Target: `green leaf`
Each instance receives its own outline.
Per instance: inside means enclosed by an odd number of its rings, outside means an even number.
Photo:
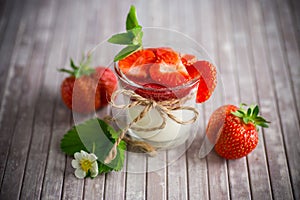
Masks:
[[[135,28],[129,31],[132,31],[135,36],[134,40],[133,38],[133,43],[134,45],[138,45],[138,44],[142,45],[142,41],[143,33],[142,29],[138,27],[139,28]]]
[[[142,48],[142,41],[143,33],[142,28],[138,23],[136,15],[136,11],[134,6],[131,6],[130,10],[127,16],[126,23],[126,28],[127,32],[114,35],[110,38],[109,37],[108,42],[115,44],[128,45],[120,51],[114,58],[114,62],[115,62],[124,58],[130,55],[136,51]]]
[[[136,14],[136,10],[134,6],[132,5],[130,8],[130,10],[127,16],[126,23],[126,30],[130,30],[134,28],[138,27],[142,28],[141,27],[138,22]]]
[[[74,62],[72,58],[70,60],[70,64],[71,68],[75,70],[79,68],[74,64]]]
[[[237,111],[233,112],[231,112],[232,114],[240,118],[244,117],[242,116],[244,115]]]
[[[142,43],[142,39],[143,33],[141,28],[135,28],[133,29],[128,31],[124,33],[121,33],[113,35],[112,37],[108,39],[108,42],[115,44],[126,45],[135,45],[140,44]]]
[[[132,46],[128,46],[123,49],[115,56],[114,61],[115,62],[124,58],[130,55],[136,51],[142,48],[142,46],[140,45],[130,45]]]
[[[252,111],[251,108],[248,108],[247,112],[247,116],[251,116]]]
[[[114,170],[118,171],[118,170],[122,169],[124,161],[124,152],[126,148],[126,144],[123,140],[119,145],[117,150],[118,152],[116,158],[110,163],[106,165],[104,163],[105,159],[112,147],[118,137],[118,133],[110,126],[102,120],[95,118],[87,121],[74,127],[66,133],[61,142],[61,147],[62,151],[69,155],[73,156],[75,152],[79,152],[82,150],[95,154],[98,158],[98,163],[99,173],[108,172]]]
[[[115,44],[130,45],[132,45],[135,37],[136,37],[134,33],[131,31],[129,31],[125,33],[122,33],[114,35],[110,38],[109,38],[108,42]]]
[[[73,76],[74,76],[74,71],[62,68],[60,69],[58,69],[58,71],[63,72],[65,72]]]
[[[72,156],[77,152],[81,152],[79,151],[82,150],[87,151],[87,150],[83,144],[74,126],[73,128],[66,133],[62,139],[61,142],[60,146],[62,151],[67,154],[67,155]]]
[[[259,112],[259,108],[258,105],[256,105],[253,111],[253,116],[256,117],[257,116]]]
[[[243,122],[246,124],[248,124],[249,120],[248,118],[243,118]]]
[[[269,124],[263,123],[259,125],[262,127],[266,128],[270,127],[267,125]]]

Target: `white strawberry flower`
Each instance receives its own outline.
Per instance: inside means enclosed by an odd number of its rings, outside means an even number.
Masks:
[[[77,152],[74,155],[75,160],[74,158],[71,163],[72,167],[76,169],[75,172],[75,176],[80,179],[82,179],[86,177],[89,172],[90,174],[90,176],[94,178],[95,177],[98,175],[98,170],[97,157],[95,154],[91,153],[90,154],[82,150],[79,152],[81,153]]]

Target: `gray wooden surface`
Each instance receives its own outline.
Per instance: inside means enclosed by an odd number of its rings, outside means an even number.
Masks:
[[[299,128],[300,104],[300,1],[296,0],[155,0],[148,1],[126,0],[0,0],[0,200],[23,199],[105,199],[109,200],[124,199],[217,199],[300,199],[300,132]],[[131,4],[136,5],[140,22],[147,27],[155,26],[175,29],[192,37],[205,48],[217,65],[222,79],[224,89],[221,102],[235,104],[242,102],[259,104],[263,115],[272,122],[270,128],[260,131],[258,147],[248,157],[228,161],[218,156],[213,151],[204,159],[200,160],[197,156],[203,137],[203,132],[211,111],[210,107],[205,105],[201,108],[203,112],[199,121],[201,127],[198,134],[189,148],[181,157],[167,167],[148,173],[126,173],[126,169],[130,171],[155,168],[157,163],[143,156],[128,154],[123,172],[113,172],[93,179],[79,180],[75,178],[70,163],[72,158],[66,156],[59,150],[59,143],[66,130],[74,123],[71,112],[64,106],[60,98],[59,86],[65,75],[58,73],[56,69],[67,65],[70,57],[79,59],[82,52],[94,46],[116,32],[123,31],[126,14]],[[174,155],[170,152],[159,155],[162,161],[170,160]],[[102,109],[99,115],[105,115],[110,109]]]

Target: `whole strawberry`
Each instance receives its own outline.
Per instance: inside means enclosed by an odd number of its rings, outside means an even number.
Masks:
[[[243,108],[246,104],[242,104],[240,108],[233,105],[226,105],[221,107],[214,111],[209,120],[206,131],[208,137],[211,142],[215,143],[215,151],[222,157],[229,159],[237,159],[245,156],[251,152],[257,146],[258,140],[258,130],[257,126],[268,127],[268,123],[270,123],[260,116],[258,116],[259,110],[259,106],[250,106],[247,110]]]
[[[66,72],[72,76],[65,78],[61,85],[61,96],[63,101],[67,107],[76,112],[81,113],[89,113],[93,111],[97,110],[101,107],[107,104],[110,99],[111,95],[116,88],[117,84],[117,79],[113,72],[109,69],[104,67],[99,67],[93,68],[89,67],[90,60],[90,56],[89,56],[81,61],[79,66],[75,65],[72,59],[70,63],[72,70],[64,69],[60,69],[61,72]]]

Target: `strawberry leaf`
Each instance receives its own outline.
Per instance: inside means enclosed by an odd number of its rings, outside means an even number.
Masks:
[[[74,64],[74,62],[72,58],[70,60],[70,64],[71,68],[75,70],[79,68]]]
[[[122,169],[125,155],[124,154],[126,147],[126,143],[123,141],[118,145],[117,150],[117,155],[115,159],[110,163],[106,165],[103,162],[118,137],[118,133],[110,126],[102,120],[96,118],[87,121],[74,127],[66,133],[61,141],[61,150],[68,155],[73,156],[75,152],[79,152],[82,150],[95,154],[98,158],[97,162],[98,162],[99,173],[105,173],[113,170],[118,171]]]
[[[248,116],[251,116],[252,111],[251,108],[248,108],[247,113]]]
[[[259,112],[259,107],[256,105],[251,105],[247,110],[243,108],[247,104],[240,104],[241,107],[236,111],[235,112],[231,112],[233,115],[238,117],[242,119],[245,124],[247,124],[250,122],[254,124],[255,126],[268,127],[268,123],[271,123],[263,118],[264,117],[258,116]]]
[[[256,117],[257,116],[259,112],[259,108],[258,105],[256,105],[253,111],[253,116]]]
[[[130,45],[132,45],[135,37],[135,34],[131,31],[129,31],[127,32],[114,35],[110,38],[109,38],[108,42],[115,44]]]
[[[130,10],[127,16],[126,23],[126,28],[127,32],[123,33],[115,34],[110,39],[109,37],[108,42],[115,44],[126,45],[128,46],[126,47],[119,52],[114,58],[114,62],[115,62],[124,58],[130,55],[136,51],[142,48],[142,41],[143,33],[142,28],[138,23],[136,15],[136,11],[134,6],[131,6]]]
[[[87,55],[86,57],[84,54],[79,64],[79,66],[77,66],[74,62],[72,58],[70,60],[70,65],[72,69],[73,70],[64,69],[62,68],[58,70],[61,72],[65,72],[71,75],[71,76],[75,76],[75,78],[78,78],[84,75],[89,75],[95,72],[95,69],[90,67],[91,59],[91,55]]]
[[[240,118],[244,117],[243,116],[243,114],[237,111],[233,112],[232,113],[232,114]]]
[[[124,58],[128,56],[138,50],[142,48],[142,46],[140,45],[130,45],[132,46],[128,46],[123,49],[115,56],[114,61],[115,62]]]
[[[141,28],[141,27],[138,22],[136,14],[136,10],[134,6],[132,5],[130,8],[129,12],[127,16],[126,23],[126,30],[130,30],[137,27]]]

